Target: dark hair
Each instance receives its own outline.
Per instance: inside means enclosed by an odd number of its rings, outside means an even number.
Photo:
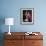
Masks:
[[[32,10],[23,10],[23,14],[25,14],[27,12],[28,14],[28,11],[31,15],[32,14]]]

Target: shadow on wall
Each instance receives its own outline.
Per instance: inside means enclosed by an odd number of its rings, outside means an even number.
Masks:
[[[2,26],[5,22],[5,17],[4,16],[0,16],[0,46],[3,46],[3,38],[4,40],[3,35],[5,33],[2,33]]]

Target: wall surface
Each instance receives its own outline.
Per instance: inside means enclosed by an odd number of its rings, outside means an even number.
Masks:
[[[8,17],[13,17],[15,19],[15,23],[14,24],[11,28],[11,31],[15,32],[14,31],[16,32],[17,31],[23,31],[21,32],[26,31],[31,31],[29,32],[33,31],[37,31],[44,32],[46,31],[46,20],[45,22],[46,18],[46,0],[19,0],[21,1],[15,0],[1,0],[1,7],[0,11],[1,9],[0,19],[2,16],[2,20],[4,16],[5,18]],[[20,9],[23,8],[34,8],[34,24],[32,25],[24,25],[20,24]],[[3,24],[1,27],[1,31],[3,32],[8,31],[8,26]]]
[[[1,0],[1,13],[0,18],[2,18],[6,17],[4,18],[9,17],[13,17],[15,20],[14,26],[11,27],[11,31],[35,31],[45,32],[46,30],[46,20],[45,22],[46,18],[46,5],[45,7],[46,3],[46,0],[18,0],[20,1],[16,0]],[[34,24],[32,25],[24,25],[20,24],[20,9],[23,8],[34,8]],[[8,31],[8,28],[4,23],[1,27],[2,32]],[[25,29],[26,29],[27,30],[25,30]]]
[[[3,23],[6,21],[4,21],[6,17],[12,17],[16,20],[15,21],[13,26],[11,26],[11,32],[28,32],[26,31],[33,32],[37,32],[35,31],[39,32],[38,31],[43,33],[44,37],[44,46],[46,46],[45,43],[46,45],[46,40],[45,42],[46,38],[45,40],[46,36],[46,0],[0,0],[0,30],[1,34],[3,32],[8,32],[8,26]],[[23,8],[34,8],[34,24],[32,25],[24,25],[20,24],[20,9]]]

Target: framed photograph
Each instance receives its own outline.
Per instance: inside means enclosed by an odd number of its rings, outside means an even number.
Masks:
[[[20,11],[20,16],[21,14],[20,18],[21,24],[33,24],[34,22],[34,8],[21,8]]]

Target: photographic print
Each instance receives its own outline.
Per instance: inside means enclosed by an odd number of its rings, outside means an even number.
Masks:
[[[20,16],[21,18],[20,17],[21,23],[22,24],[33,24],[34,22],[33,23],[34,19],[34,16],[33,18],[34,14],[34,8],[21,8],[20,12],[21,10],[20,14],[22,15]]]

